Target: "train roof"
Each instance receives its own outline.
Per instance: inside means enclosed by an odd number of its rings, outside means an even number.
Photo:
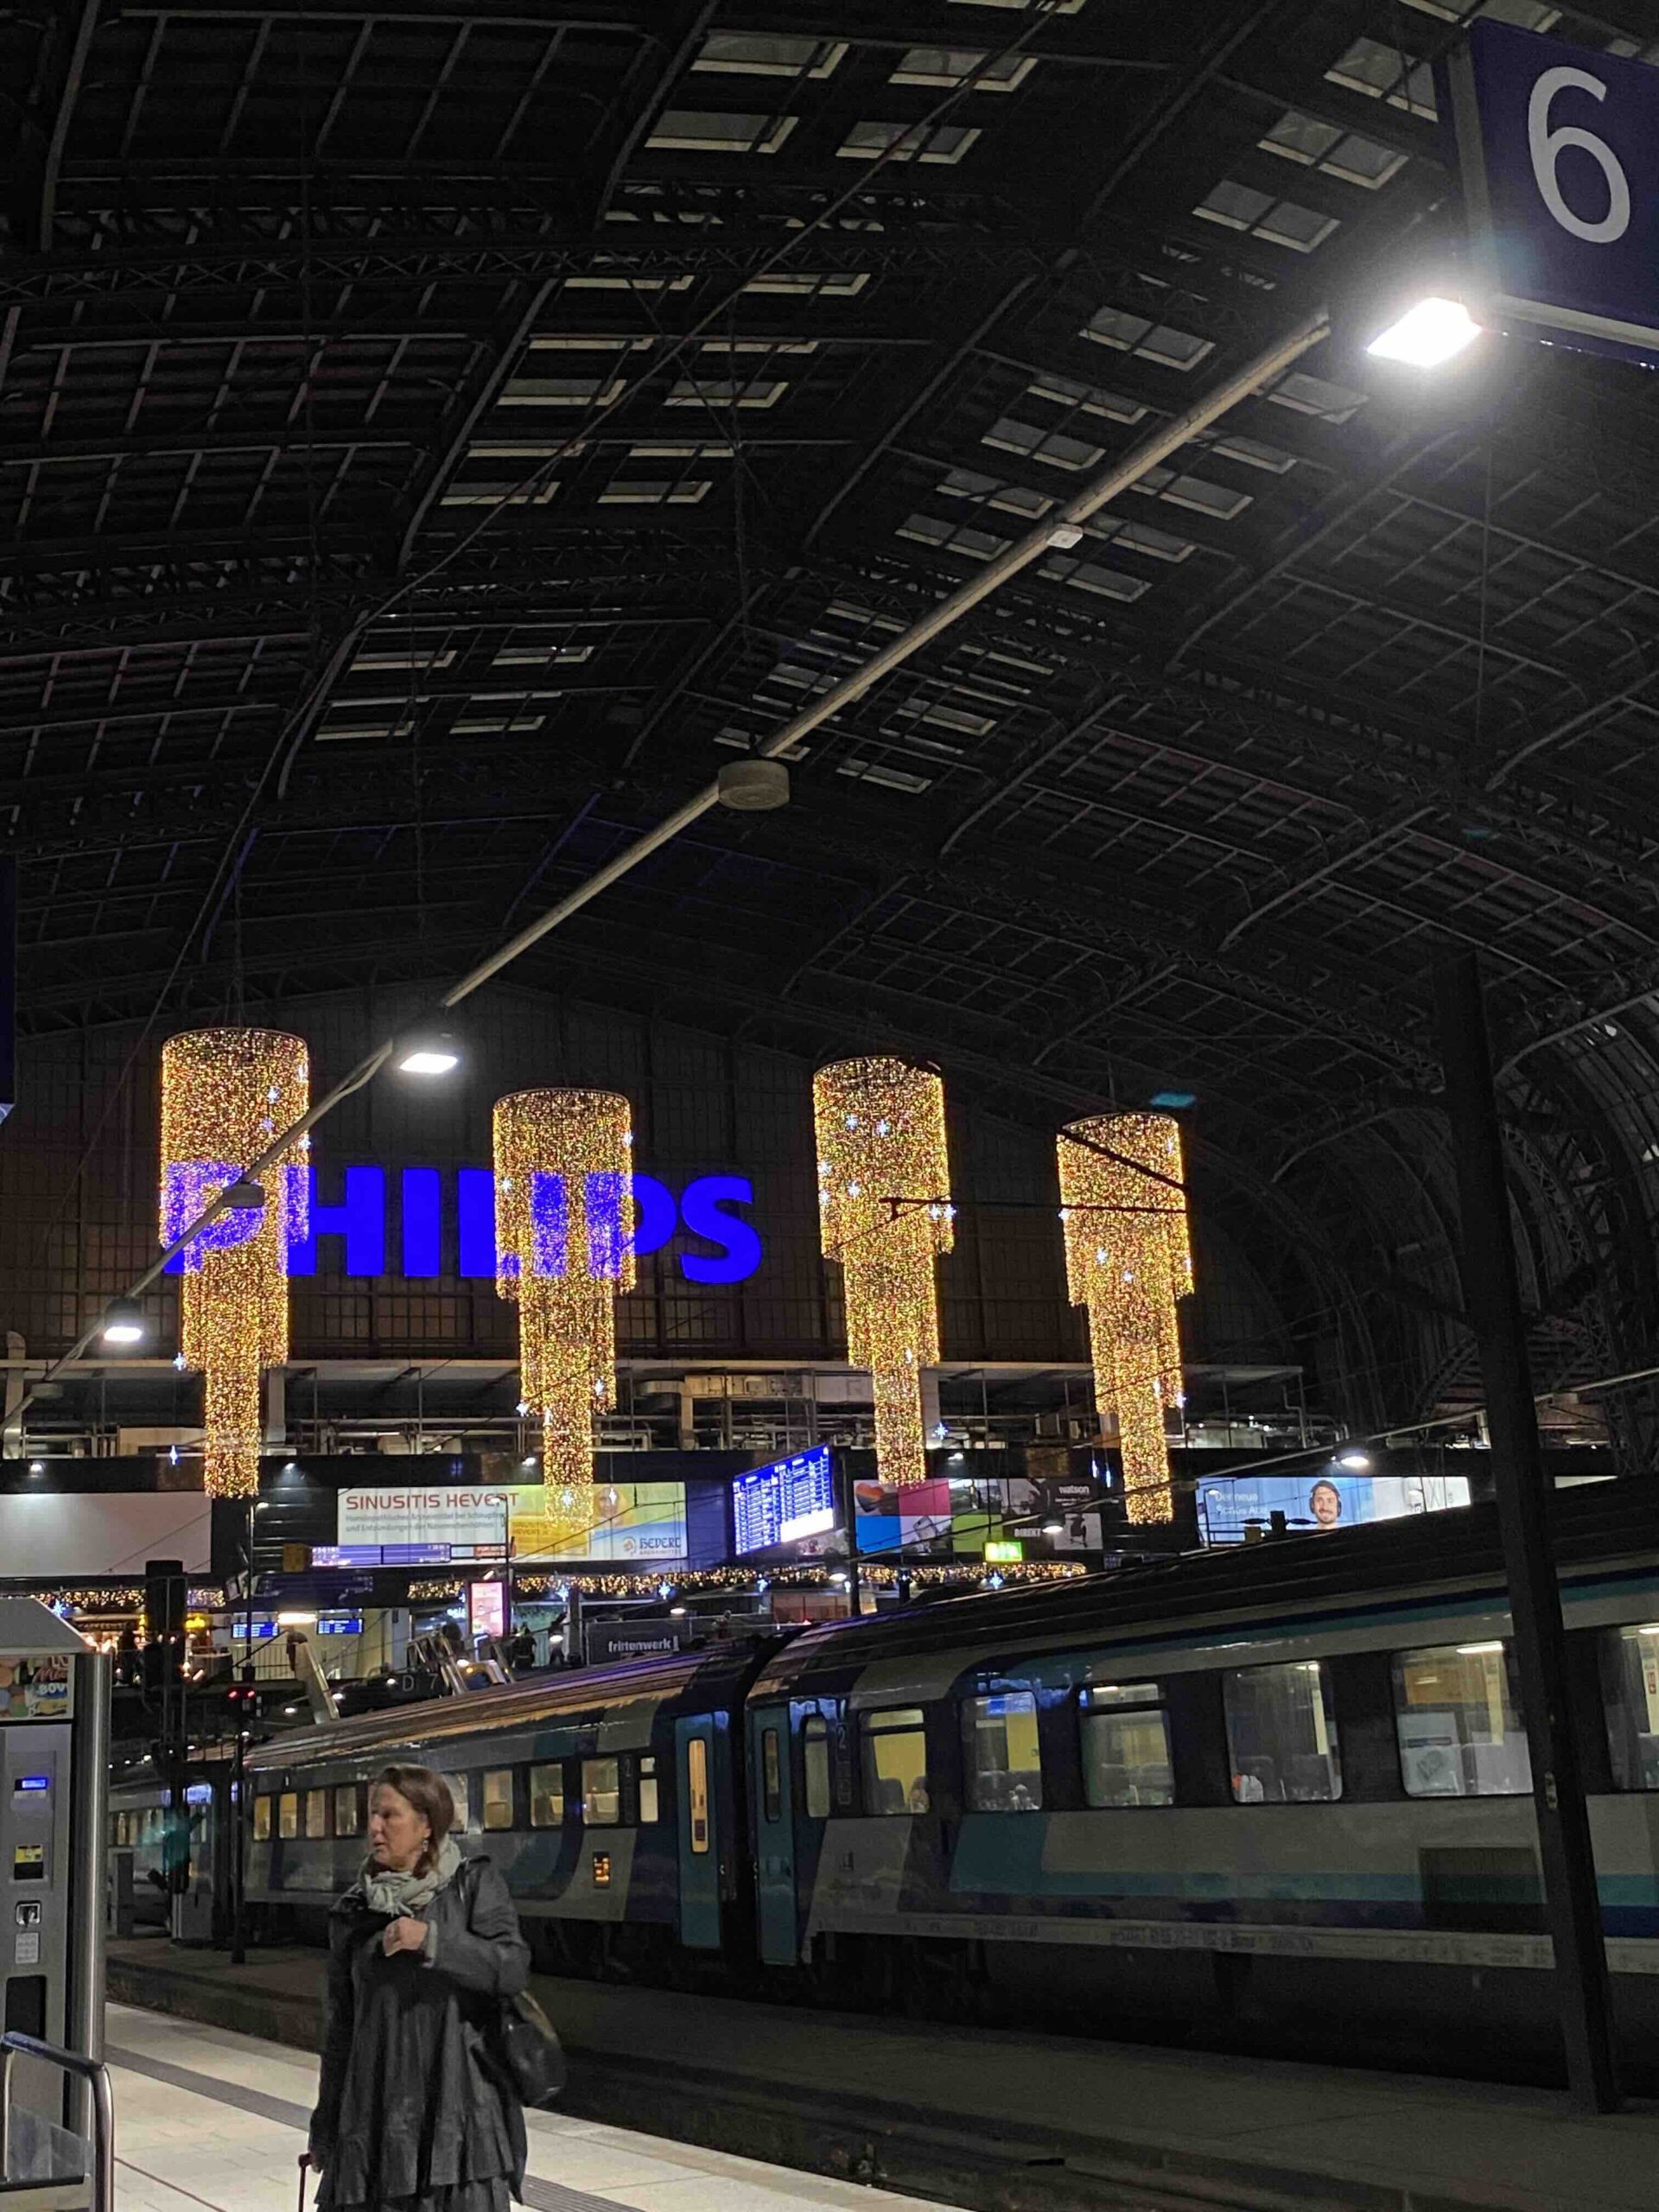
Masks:
[[[534,1681],[400,1705],[342,1720],[296,1726],[250,1749],[245,1760],[249,1772],[286,1771],[313,1761],[333,1762],[359,1755],[391,1755],[444,1740],[556,1724],[576,1726],[615,1717],[626,1707],[654,1707],[682,1694],[696,1678],[702,1692],[752,1672],[758,1656],[753,1642],[721,1643],[678,1653],[538,1677]]]
[[[1348,1531],[1301,1535],[1218,1552],[1173,1555],[1102,1574],[978,1592],[883,1617],[830,1624],[809,1631],[780,1649],[758,1677],[751,1695],[801,1694],[818,1677],[844,1677],[891,1662],[961,1651],[1112,1635],[1150,1623],[1192,1630],[1246,1618],[1292,1619],[1337,1610],[1370,1593],[1406,1598],[1415,1592],[1503,1585],[1503,1554],[1496,1506],[1478,1504]],[[1607,1559],[1659,1560],[1659,1483],[1634,1479],[1594,1484],[1553,1495],[1549,1503],[1553,1548],[1567,1572]]]

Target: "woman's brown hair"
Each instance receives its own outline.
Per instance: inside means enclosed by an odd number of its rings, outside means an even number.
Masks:
[[[430,1870],[443,1840],[454,1821],[456,1807],[449,1785],[441,1774],[420,1765],[389,1765],[375,1777],[370,1789],[385,1785],[397,1793],[429,1824],[429,1836],[415,1864],[414,1872],[422,1877]]]

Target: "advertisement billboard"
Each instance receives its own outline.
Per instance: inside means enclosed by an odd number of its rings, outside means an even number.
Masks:
[[[951,1534],[952,1503],[950,1481],[943,1478],[899,1488],[874,1478],[855,1480],[853,1486],[856,1547],[861,1554],[949,1549]]]
[[[683,1563],[687,1550],[685,1489],[681,1482],[597,1485],[595,1522],[588,1536],[572,1546],[546,1514],[543,1485],[429,1487],[404,1484],[353,1485],[339,1491],[335,1546],[313,1548],[316,1566],[434,1566],[500,1559],[509,1535],[515,1563],[603,1560],[626,1566]]]
[[[1210,1545],[1244,1542],[1250,1525],[1269,1528],[1274,1512],[1282,1513],[1290,1532],[1325,1532],[1467,1504],[1470,1501],[1467,1478],[1430,1474],[1400,1476],[1353,1472],[1334,1467],[1324,1470],[1200,1478],[1197,1484],[1198,1526],[1202,1541]]]

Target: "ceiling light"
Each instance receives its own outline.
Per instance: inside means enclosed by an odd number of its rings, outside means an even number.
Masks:
[[[456,1039],[447,1030],[415,1032],[399,1044],[395,1064],[399,1071],[422,1077],[440,1077],[451,1072],[459,1065],[461,1055]]]
[[[1057,1519],[1042,1523],[1041,1534],[1052,1537],[1064,1534],[1064,1523]]]
[[[33,1478],[43,1476],[46,1471],[44,1463],[39,1460],[34,1460],[29,1463],[29,1472]]]
[[[223,1190],[221,1196],[227,1208],[238,1210],[262,1209],[265,1202],[265,1193],[263,1186],[255,1181],[239,1177]]]
[[[772,810],[788,804],[790,795],[789,771],[780,760],[753,758],[724,764],[717,772],[718,803],[731,811]]]
[[[1336,1464],[1345,1470],[1357,1473],[1369,1471],[1372,1464],[1370,1458],[1365,1452],[1357,1450],[1343,1452],[1338,1457]]]
[[[1504,1648],[1503,1641],[1491,1641],[1454,1647],[1458,1656],[1483,1656],[1502,1653]]]
[[[1419,302],[1367,345],[1366,352],[1372,357],[1425,369],[1438,367],[1463,352],[1481,334],[1482,327],[1472,319],[1463,302],[1433,296]]]
[[[119,1346],[128,1346],[142,1342],[148,1332],[148,1325],[140,1307],[132,1300],[118,1300],[109,1307],[105,1317],[101,1334],[105,1344]]]

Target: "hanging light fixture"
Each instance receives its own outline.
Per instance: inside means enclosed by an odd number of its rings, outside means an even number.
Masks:
[[[1179,1126],[1170,1116],[1142,1113],[1081,1119],[1061,1130],[1057,1145],[1070,1300],[1088,1310],[1098,1414],[1116,1414],[1128,1518],[1136,1523],[1166,1522],[1173,1516],[1165,1409],[1185,1403],[1176,1301],[1192,1291],[1192,1272]]]
[[[874,1403],[877,1465],[883,1479],[903,1486],[928,1478],[921,1370],[940,1359],[935,1259],[954,1245],[954,1208],[950,1200],[944,1087],[938,1075],[891,1057],[834,1062],[818,1071],[814,1083],[822,1249],[842,1268],[849,1360],[871,1372]]]
[[[569,1535],[588,1531],[594,1518],[594,1464],[595,1416],[610,1409],[614,1399],[615,1297],[634,1285],[630,1184],[631,1113],[628,1100],[619,1094],[589,1090],[550,1089],[514,1093],[496,1102],[493,1118],[498,1294],[519,1307],[521,1402],[543,1423],[545,1516]]]
[[[277,1132],[303,1115],[308,1105],[308,1048],[297,1036],[260,1029],[229,1027],[184,1033],[168,1040],[162,1052],[161,1235],[170,1244],[221,1192],[232,1192],[232,1205],[185,1248],[181,1292],[181,1357],[204,1375],[205,1485],[213,1497],[249,1496],[257,1490],[261,1431],[260,1380],[263,1370],[283,1364],[288,1355],[288,1249],[305,1234],[308,1210],[306,1137],[255,1186],[241,1182],[240,1165],[264,1152]]]

